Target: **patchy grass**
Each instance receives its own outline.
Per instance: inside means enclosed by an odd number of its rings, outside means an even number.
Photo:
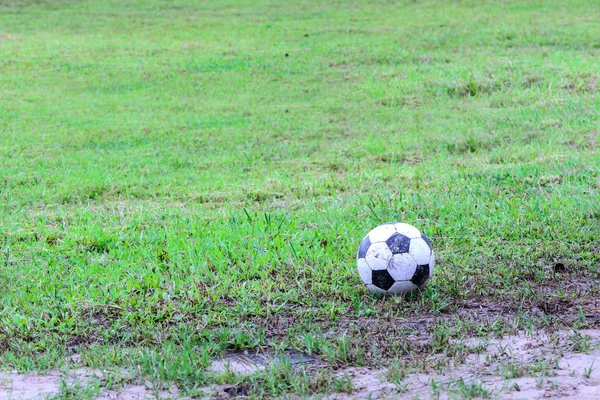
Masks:
[[[400,385],[403,369],[417,366],[421,356],[444,353],[458,361],[463,357],[451,338],[500,336],[520,330],[596,327],[600,254],[600,160],[598,154],[600,43],[597,38],[599,15],[594,2],[501,3],[363,2],[324,5],[316,2],[66,2],[5,1],[0,6],[0,358],[6,368],[28,371],[83,366],[93,368],[126,368],[160,388],[175,384],[186,394],[212,382],[232,382],[258,396],[353,390],[330,371],[343,366],[394,365],[390,377]],[[355,271],[354,255],[362,237],[376,224],[394,220],[415,224],[432,238],[438,262],[434,280],[421,292],[406,298],[380,298],[368,293]],[[258,350],[279,353],[298,350],[325,360],[324,378],[293,370],[288,377],[262,375],[254,386],[236,376],[220,377],[205,373],[211,359],[227,353]],[[485,387],[458,381],[451,386],[462,396],[488,396]],[[574,335],[572,345],[584,352],[590,344]],[[65,396],[79,388],[64,388]]]

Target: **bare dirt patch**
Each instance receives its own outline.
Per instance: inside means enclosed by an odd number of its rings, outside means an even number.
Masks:
[[[43,375],[11,373],[10,372],[0,373],[0,400],[41,399],[64,393],[65,386],[73,397],[69,398],[87,397],[95,391],[90,387],[102,387],[103,374],[99,371],[87,370],[76,370],[67,374],[55,371]],[[154,391],[149,385],[129,384],[119,389],[103,390],[98,390],[96,398],[102,400],[124,400],[163,399],[180,398],[176,389],[172,387],[171,391]],[[95,381],[101,385],[94,385]]]
[[[464,343],[478,352],[469,355],[463,364],[437,370],[433,367],[424,367],[422,371],[408,373],[398,385],[390,383],[386,378],[388,370],[371,370],[367,368],[350,368],[339,372],[348,374],[352,378],[355,390],[352,395],[336,394],[328,397],[332,399],[367,398],[458,398],[545,399],[559,399],[576,398],[580,400],[600,398],[600,330],[586,330],[577,332],[562,332],[551,334],[535,333],[534,335],[522,334],[507,337],[497,340],[471,340]],[[435,365],[435,359],[431,359],[423,365]]]
[[[327,395],[328,399],[383,398],[442,398],[557,399],[576,398],[580,400],[600,398],[600,329],[589,329],[578,331],[562,331],[551,333],[537,331],[504,337],[500,339],[481,339],[453,340],[448,345],[466,349],[461,360],[441,354],[426,355],[418,366],[413,365],[400,372],[384,368],[348,367],[337,370],[336,375],[346,376],[353,382],[352,394],[340,393]],[[61,380],[71,387],[77,386],[84,388],[99,382],[102,389],[103,376],[101,372],[90,370],[76,370],[68,374],[54,372],[44,375],[29,375],[13,373],[0,373],[0,400],[9,399],[42,398],[61,393]],[[210,369],[213,373],[231,372],[241,375],[253,374],[261,371],[265,365],[276,363],[278,359],[257,355],[242,357],[231,357],[215,361]],[[181,398],[175,386],[169,391],[156,391],[146,384],[127,384],[117,390],[98,390],[96,398],[133,400],[155,398]],[[250,394],[245,386],[232,384],[207,386],[203,391],[208,398],[241,398]],[[318,364],[319,360],[307,356],[291,354],[290,361],[294,364]]]

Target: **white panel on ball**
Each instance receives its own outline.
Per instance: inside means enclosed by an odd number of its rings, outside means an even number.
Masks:
[[[425,241],[420,237],[413,239],[411,239],[409,251],[410,254],[418,265],[422,265],[429,264],[431,257],[431,250]]]
[[[403,253],[405,254],[395,254],[392,258],[388,265],[388,271],[392,277],[396,281],[406,281],[410,280],[413,276],[416,270],[417,265],[414,259],[409,254]]]
[[[366,285],[369,290],[374,293],[385,294],[387,294],[388,293],[384,290],[371,284],[367,284],[369,285]]]
[[[432,277],[435,265],[435,259],[434,252],[432,249],[429,265],[429,275],[430,279]]]
[[[392,254],[385,242],[380,242],[371,244],[365,256],[365,259],[367,263],[372,270],[382,270],[386,269],[391,258]]]
[[[388,291],[388,293],[397,294],[406,294],[411,292],[417,289],[418,287],[411,282],[409,281],[402,281],[400,282],[396,282]]]
[[[404,223],[395,223],[394,226],[396,231],[399,233],[412,239],[413,238],[421,237],[421,233],[418,229],[411,225]]]
[[[394,224],[385,224],[377,227],[370,231],[368,235],[371,243],[380,242],[385,242],[390,236],[396,232]]]
[[[357,260],[357,265],[359,274],[364,283],[369,285],[372,284],[372,271],[370,267],[368,265],[365,259],[362,258]]]

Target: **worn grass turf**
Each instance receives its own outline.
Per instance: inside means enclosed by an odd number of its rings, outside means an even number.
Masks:
[[[404,365],[434,352],[458,352],[449,342],[453,337],[498,335],[519,329],[581,327],[599,324],[596,308],[600,260],[600,180],[599,131],[600,11],[594,1],[419,2],[215,1],[4,1],[0,3],[0,356],[2,366],[23,371],[69,368],[74,363],[91,368],[125,368],[161,388],[176,383],[184,393],[193,394],[210,382],[238,382],[242,394],[269,396],[289,392],[308,393],[352,390],[351,385],[331,372],[341,365]],[[408,298],[381,298],[368,293],[355,270],[354,254],[363,236],[377,224],[394,220],[413,224],[432,237],[439,266],[427,289]],[[204,370],[213,358],[236,351],[298,351],[318,356],[328,365],[320,371],[285,369],[242,378],[229,374],[214,376]]]

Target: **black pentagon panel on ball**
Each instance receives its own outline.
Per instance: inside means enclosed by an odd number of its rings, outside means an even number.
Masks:
[[[398,254],[405,253],[409,252],[410,244],[410,238],[399,233],[395,233],[389,237],[386,241],[386,243],[392,254]]]
[[[426,243],[429,247],[431,250],[432,248],[432,246],[429,239],[426,235],[422,234],[422,238]]]
[[[387,270],[376,270],[372,272],[372,284],[379,288],[387,291],[388,289],[392,287],[395,281],[392,277]]]
[[[363,240],[360,245],[358,253],[358,258],[364,258],[371,244],[371,242],[368,235],[363,239]]]
[[[429,278],[430,273],[429,264],[426,264],[422,265],[417,265],[417,267],[412,279],[411,280],[412,283],[420,287],[421,286],[426,282]]]

